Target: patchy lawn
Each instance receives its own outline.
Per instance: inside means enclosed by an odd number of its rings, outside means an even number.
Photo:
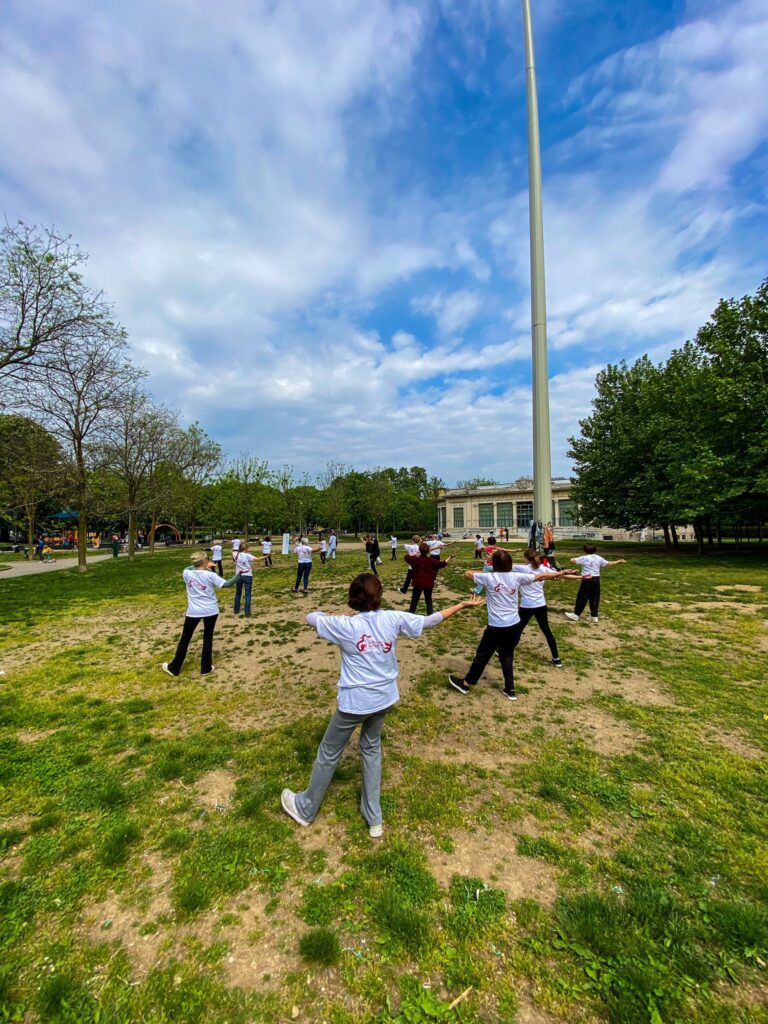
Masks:
[[[756,553],[697,556],[626,547],[629,564],[605,571],[600,623],[565,621],[577,584],[548,585],[551,616],[566,668],[555,670],[535,622],[530,623],[516,657],[518,703],[503,700],[497,663],[466,698],[447,687],[446,673],[465,670],[484,625],[484,609],[460,615],[417,642],[400,641],[402,702],[385,726],[384,840],[372,842],[359,812],[359,761],[352,743],[315,825],[300,830],[279,810],[280,789],[305,785],[334,697],[339,655],[302,624],[308,609],[342,610],[349,578],[365,566],[362,552],[313,569],[309,599],[290,594],[294,571],[288,558],[255,576],[253,618],[234,618],[231,591],[222,591],[212,676],[201,681],[197,637],[181,677],[172,681],[158,666],[173,655],[185,605],[180,576],[187,552],[173,551],[100,565],[84,577],[73,570],[0,582],[0,950],[0,1020],[116,1024],[145,1020],[153,1024],[404,1021],[750,1024],[768,1023],[768,813],[766,658],[768,651],[768,557]],[[460,572],[472,564],[470,546],[460,544],[435,593],[437,608],[468,592]],[[404,563],[383,563],[387,605],[403,609],[408,601],[392,590]]]

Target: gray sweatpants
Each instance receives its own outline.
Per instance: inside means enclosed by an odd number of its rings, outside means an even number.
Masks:
[[[333,714],[319,747],[308,787],[304,792],[297,793],[295,799],[297,811],[304,819],[312,821],[318,812],[346,745],[359,724],[361,728],[359,743],[362,765],[362,786],[361,813],[369,824],[379,824],[382,820],[380,801],[381,783],[381,734],[384,720],[390,708],[369,715],[351,714],[337,710]]]

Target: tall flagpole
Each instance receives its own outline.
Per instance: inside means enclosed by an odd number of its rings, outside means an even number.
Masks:
[[[530,0],[522,0],[525,45],[529,159],[529,199],[532,335],[533,458],[534,492],[534,518],[544,524],[552,519],[551,464],[546,307],[539,120]]]

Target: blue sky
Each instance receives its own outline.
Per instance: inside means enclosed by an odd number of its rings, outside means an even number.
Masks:
[[[11,0],[4,7],[0,73],[0,206],[6,218],[58,225],[90,252],[89,282],[105,289],[129,332],[135,360],[148,368],[153,395],[204,426],[233,455],[242,449],[313,474],[331,460],[358,466],[420,464],[449,482],[479,474],[507,481],[531,470],[526,121],[519,0],[284,0],[163,1]],[[566,439],[589,409],[595,373],[607,362],[648,353],[659,360],[702,325],[720,297],[753,291],[766,275],[765,240],[768,235],[768,8],[764,0],[582,3],[533,0],[540,96],[549,318],[553,472],[567,475]]]

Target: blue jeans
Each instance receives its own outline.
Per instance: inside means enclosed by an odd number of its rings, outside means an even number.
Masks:
[[[305,592],[308,588],[309,575],[312,567],[312,562],[298,563],[296,580],[294,590],[298,590],[303,577],[303,588]]]
[[[239,614],[242,590],[245,589],[245,604],[244,609],[245,615],[251,615],[251,610],[252,576],[240,576],[236,582],[236,589],[234,601],[234,613]]]

